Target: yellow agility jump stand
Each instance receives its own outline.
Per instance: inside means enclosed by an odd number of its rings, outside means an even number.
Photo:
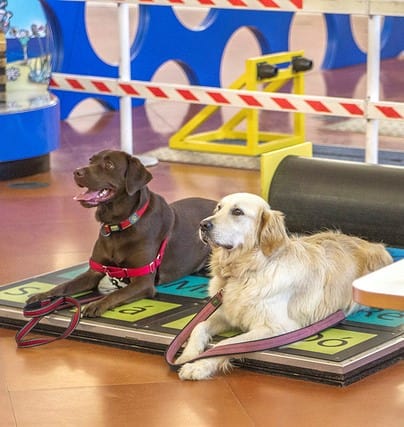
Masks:
[[[295,145],[304,142],[305,136],[305,119],[303,113],[293,113],[293,134],[259,132],[259,109],[245,108],[240,110],[220,127],[216,130],[192,134],[214,114],[222,106],[206,106],[189,121],[175,134],[170,138],[169,147],[174,149],[255,156],[271,151]],[[311,69],[311,62],[303,57],[303,51],[295,51],[266,55],[247,59],[244,73],[230,85],[230,89],[238,90],[242,89],[255,91],[274,92],[279,91],[287,82],[292,82],[292,94],[304,94],[304,71]],[[245,120],[246,131],[235,129]],[[302,59],[304,66],[295,66],[297,59]]]

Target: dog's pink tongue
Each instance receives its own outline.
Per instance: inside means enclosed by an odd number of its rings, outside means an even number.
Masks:
[[[92,201],[96,200],[99,194],[99,191],[92,191],[88,190],[74,197],[74,200],[79,201]]]

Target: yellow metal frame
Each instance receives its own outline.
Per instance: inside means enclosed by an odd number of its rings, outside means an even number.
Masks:
[[[175,134],[170,138],[169,147],[175,149],[256,156],[271,151],[280,149],[304,142],[305,136],[305,118],[303,113],[294,113],[293,134],[259,132],[259,110],[250,108],[241,109],[217,130],[192,134],[218,110],[221,106],[206,106],[189,121]],[[260,79],[257,74],[257,64],[264,62],[275,66],[290,63],[293,58],[303,56],[304,51],[293,51],[266,55],[247,59],[245,72],[228,87],[237,90],[243,89],[255,91],[274,92],[278,91],[287,83],[292,81],[292,94],[304,94],[304,72],[294,72],[291,66],[279,69],[275,77]],[[238,131],[234,129],[244,120],[246,124],[246,131]],[[245,141],[245,144],[231,143],[231,141]]]

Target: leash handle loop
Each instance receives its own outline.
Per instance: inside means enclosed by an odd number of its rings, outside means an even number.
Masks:
[[[27,324],[19,331],[16,334],[15,338],[18,348],[24,348],[33,347],[43,345],[57,340],[66,338],[76,329],[81,317],[81,304],[79,300],[69,296],[63,296],[59,297],[52,297],[45,300],[29,304],[24,308],[24,317],[31,317]],[[69,307],[76,307],[76,309],[67,328],[61,335],[54,337],[25,338],[40,321],[45,316],[58,309],[63,309]]]
[[[200,359],[218,356],[225,356],[252,353],[282,346],[305,339],[339,323],[346,318],[343,310],[338,311],[321,320],[310,325],[290,332],[268,338],[251,341],[246,341],[237,343],[220,345],[220,343],[210,348],[194,358],[185,363],[191,363]],[[212,298],[208,302],[185,327],[175,338],[169,346],[165,354],[165,360],[172,368],[178,368],[182,365],[175,363],[175,356],[181,347],[191,334],[193,330],[198,323],[207,319],[222,303],[222,290]]]

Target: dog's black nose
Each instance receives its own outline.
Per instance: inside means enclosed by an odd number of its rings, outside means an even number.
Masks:
[[[73,173],[75,177],[80,178],[82,178],[85,174],[85,172],[84,168],[78,168],[76,169],[75,169]]]
[[[211,230],[213,226],[212,222],[209,220],[205,219],[200,222],[200,230],[205,232]]]

